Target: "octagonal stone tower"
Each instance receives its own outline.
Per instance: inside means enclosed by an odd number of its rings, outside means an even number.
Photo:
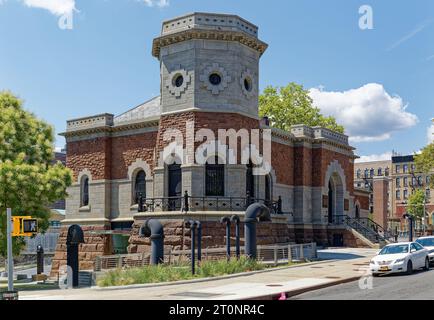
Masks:
[[[207,13],[193,13],[163,22],[161,35],[153,41],[153,55],[159,59],[161,64],[161,95],[162,115],[166,114],[193,110],[211,112],[230,112],[257,118],[258,114],[258,93],[259,59],[266,49],[268,45],[258,39],[258,27],[235,15]]]

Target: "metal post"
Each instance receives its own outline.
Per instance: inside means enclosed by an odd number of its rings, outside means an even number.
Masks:
[[[412,242],[413,240],[413,217],[410,217],[409,220],[409,229],[410,227],[409,234],[409,241]]]
[[[190,223],[191,233],[191,265],[192,275],[196,274],[195,273],[195,222],[191,221]]]
[[[231,242],[230,231],[231,225],[229,219],[226,223],[226,242],[227,254],[227,258],[228,262],[230,260],[231,250]]]
[[[202,226],[200,221],[196,221],[197,229],[197,241],[198,241],[197,246],[197,250],[198,258],[197,256],[198,263],[200,263],[202,259],[201,247],[202,235]]]
[[[277,212],[278,214],[282,214],[282,199],[280,195],[279,195],[278,199],[278,203]]]
[[[13,261],[12,240],[12,212],[11,208],[7,208],[7,244],[8,276],[8,291],[10,292],[14,291],[13,282],[13,272],[14,268]]]
[[[236,258],[239,259],[240,257],[240,219],[237,215],[233,215],[231,218],[231,221],[235,222],[235,236]]]
[[[184,194],[184,206],[183,210],[184,212],[188,212],[189,210],[189,206],[188,199],[189,197],[187,189]]]
[[[40,245],[38,245],[37,248],[37,274],[39,275],[44,273],[44,250],[42,246]]]

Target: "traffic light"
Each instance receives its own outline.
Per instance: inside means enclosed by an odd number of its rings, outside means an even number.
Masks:
[[[38,224],[37,219],[35,219],[30,216],[13,216],[12,219],[13,225],[13,229],[12,236],[18,237],[19,236],[26,236],[30,237],[34,235],[38,232]]]

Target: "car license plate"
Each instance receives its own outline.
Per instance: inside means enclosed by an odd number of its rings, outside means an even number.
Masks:
[[[380,266],[380,271],[388,271],[391,269],[387,266],[382,266],[381,268]]]

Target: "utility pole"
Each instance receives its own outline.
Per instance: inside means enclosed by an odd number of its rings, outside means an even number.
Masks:
[[[7,208],[7,249],[8,271],[8,290],[9,292],[13,292],[13,268],[14,270],[13,261],[12,240],[12,212],[11,208]]]

